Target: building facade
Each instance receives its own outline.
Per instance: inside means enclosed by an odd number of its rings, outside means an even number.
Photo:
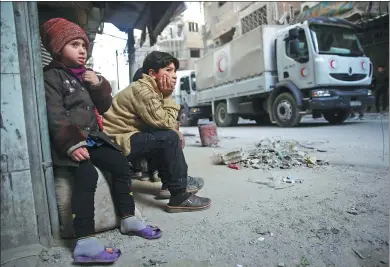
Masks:
[[[204,18],[203,5],[199,2],[189,2],[187,5],[187,10],[179,17],[170,23],[163,31],[158,38],[157,43],[151,48],[147,42],[140,48],[140,38],[137,38],[136,42],[135,61],[135,68],[140,68],[146,55],[152,51],[156,50],[170,53],[178,59],[180,63],[180,70],[184,70],[193,69],[195,61],[204,55],[204,49],[202,30],[204,23]]]
[[[203,33],[205,41],[206,48],[210,48],[222,45],[238,37],[263,24],[288,24],[293,17],[300,13],[301,6],[300,2],[230,2],[221,1],[217,2],[204,2],[205,25]]]

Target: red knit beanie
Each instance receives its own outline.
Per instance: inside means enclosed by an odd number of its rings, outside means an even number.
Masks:
[[[89,41],[87,36],[84,30],[80,26],[65,19],[61,18],[53,18],[43,23],[40,29],[40,32],[42,43],[46,50],[51,53],[53,57],[56,57],[66,44],[73,40],[78,39],[83,39],[86,43],[88,49],[89,45]]]

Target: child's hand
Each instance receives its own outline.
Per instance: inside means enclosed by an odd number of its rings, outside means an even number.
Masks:
[[[80,147],[72,152],[70,157],[71,157],[72,160],[78,162],[90,159],[89,153],[87,149],[83,147]]]
[[[174,87],[172,83],[171,78],[166,75],[164,75],[158,79],[157,82],[158,87],[161,93],[165,96],[168,96],[173,93]]]
[[[88,71],[85,71],[84,77],[83,77],[85,82],[88,82],[90,85],[95,86],[99,84],[100,82],[100,81],[95,72],[90,70],[86,70]]]
[[[183,135],[180,131],[175,129],[174,131],[177,133],[181,142],[181,146],[183,150],[185,146],[185,140]]]

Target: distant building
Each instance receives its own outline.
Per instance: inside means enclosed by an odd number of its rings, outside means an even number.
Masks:
[[[187,4],[188,8],[182,15],[172,22],[166,27],[158,38],[157,42],[153,47],[149,47],[147,42],[141,47],[139,47],[140,42],[140,38],[136,38],[136,47],[134,68],[137,69],[141,67],[144,59],[148,53],[154,50],[168,52],[180,60],[180,69],[182,70],[193,69],[195,61],[199,58],[203,56],[204,51],[203,50],[204,46],[203,43],[202,30],[204,23],[203,5],[199,2],[189,2]]]
[[[288,24],[293,17],[300,13],[301,7],[301,2],[234,2],[221,1],[217,2],[204,2],[205,24],[203,32],[206,48],[211,48],[222,45],[240,36],[261,25],[268,24],[268,25],[277,24]]]

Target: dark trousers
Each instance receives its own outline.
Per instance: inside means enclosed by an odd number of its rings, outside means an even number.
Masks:
[[[157,131],[135,133],[130,139],[131,151],[127,157],[130,162],[136,161],[142,158],[153,159],[149,160],[152,169],[157,169],[159,176],[162,180],[164,187],[168,189],[173,197],[174,196],[185,192],[187,184],[187,172],[188,168],[181,146],[181,142],[177,133],[171,130],[155,130]]]
[[[132,172],[129,164],[125,156],[113,148],[103,145],[104,146],[88,148],[90,160],[84,161],[80,163],[79,167],[71,168],[71,171],[74,177],[74,185],[72,199],[72,211],[74,219],[73,224],[75,232],[77,238],[93,235],[95,231],[94,218],[94,197],[97,185],[98,175],[94,165],[104,171],[111,173],[113,199],[121,217],[133,216],[135,212],[135,206],[131,188],[131,178]]]
[[[381,85],[376,89],[375,96],[375,103],[377,112],[385,111],[388,105],[388,100],[389,102],[388,96],[389,98],[388,91],[388,86],[387,84],[385,85]]]

